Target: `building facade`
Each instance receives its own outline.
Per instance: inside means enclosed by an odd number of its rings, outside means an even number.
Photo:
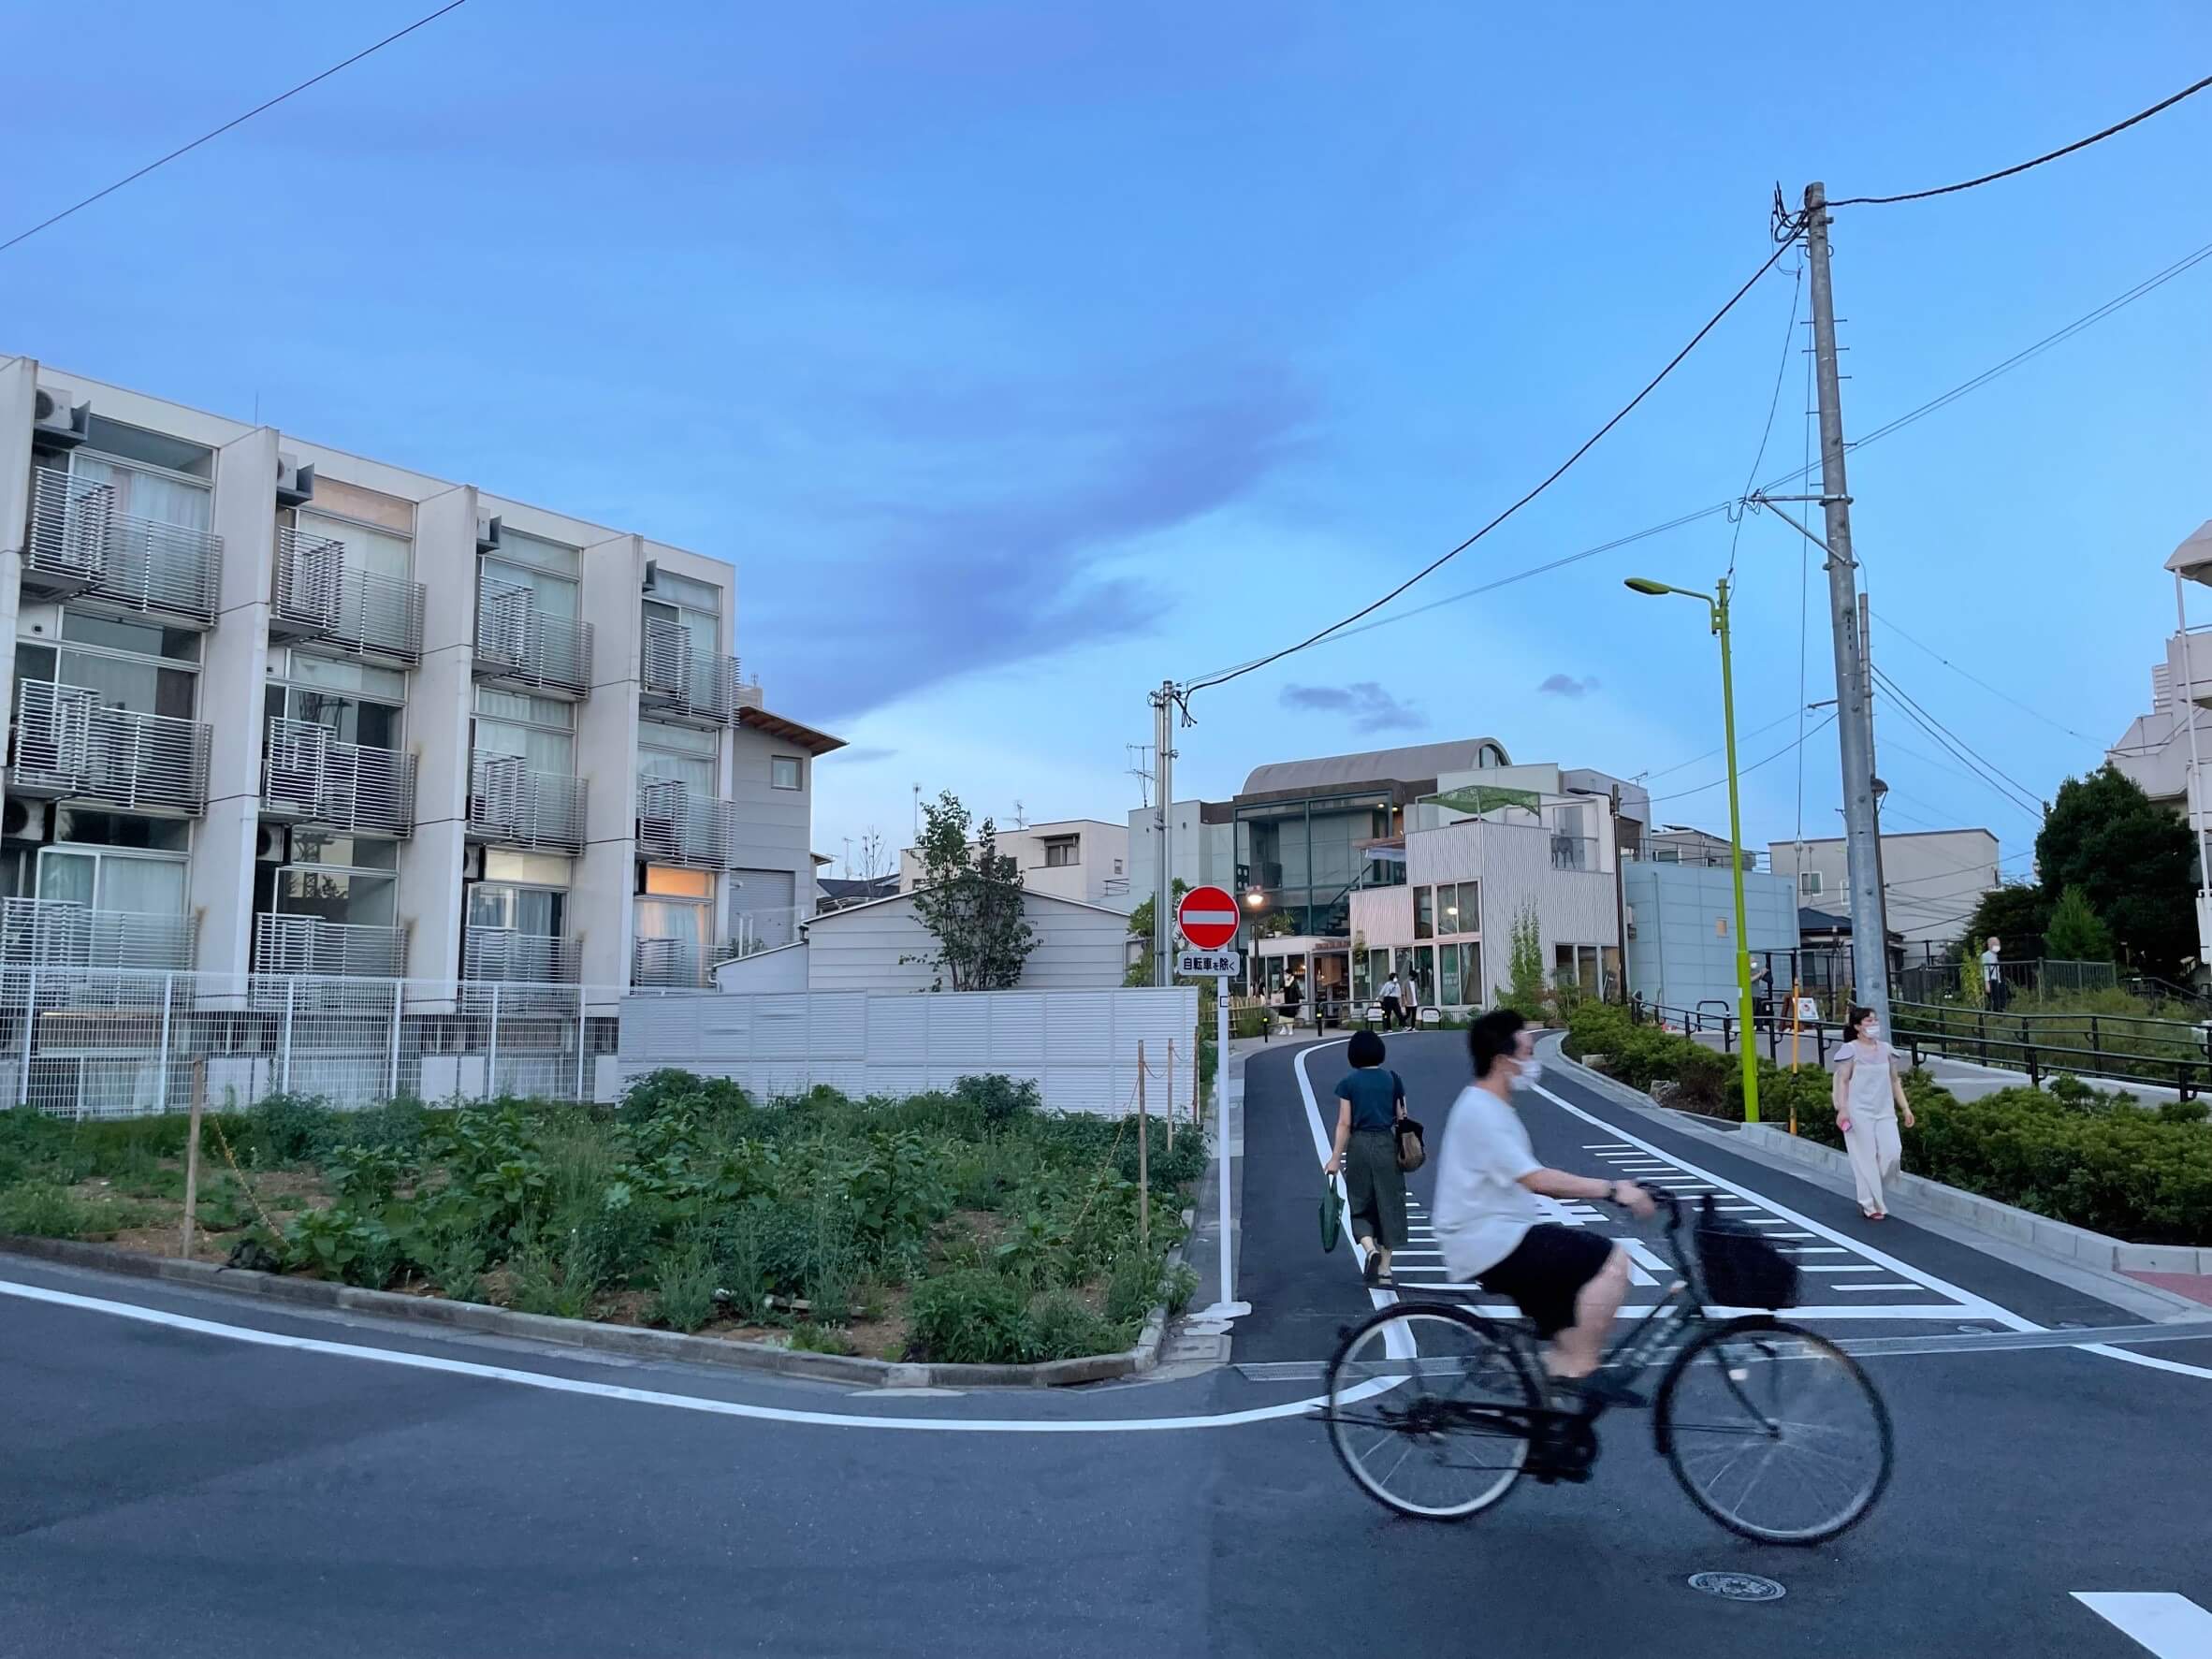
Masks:
[[[1652,857],[1631,860],[1623,867],[1629,924],[1625,953],[1628,985],[1635,994],[1663,1007],[1713,1015],[1736,1012],[1739,1001],[1734,873],[1729,869],[1724,842],[1716,863],[1701,857],[1666,857],[1664,849]],[[1765,969],[1768,981],[1756,995],[1763,1003],[1787,995],[1792,984],[1805,980],[1798,964],[1800,914],[1791,878],[1747,867],[1743,878],[1746,936],[1755,969]]]
[[[1942,945],[1959,940],[1981,896],[2000,885],[1999,842],[1991,831],[1980,827],[1944,831],[1884,833],[1878,840],[1888,930],[1908,945]],[[1769,865],[1773,872],[1796,881],[1798,904],[1849,916],[1851,910],[1844,839],[1829,838],[1769,842]]]
[[[718,958],[788,942],[814,906],[809,835],[814,763],[840,740],[775,712],[738,669],[735,572],[721,560],[17,358],[0,358],[0,618],[9,739],[0,839],[0,957],[52,969],[193,972],[199,983],[280,975],[406,981],[426,1010],[451,1003],[458,985],[702,986]]]
[[[1129,830],[1126,824],[1092,820],[1069,820],[995,830],[997,854],[1013,859],[1023,886],[1033,892],[1125,912],[1133,908],[1129,866]],[[910,894],[921,883],[924,869],[914,848],[901,851],[897,891]]]

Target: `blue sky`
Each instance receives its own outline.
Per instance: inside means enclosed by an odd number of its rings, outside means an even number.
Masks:
[[[817,844],[833,854],[872,823],[903,840],[915,781],[999,815],[1119,817],[1136,802],[1123,745],[1149,738],[1146,688],[1252,657],[1370,599],[1457,541],[1580,443],[1766,255],[1772,185],[1885,195],[2005,166],[2156,100],[2212,63],[2212,15],[2200,7],[1864,6],[1827,18],[1815,80],[1810,28],[1780,8],[1223,6],[605,7],[477,1],[0,258],[0,345],[95,374],[555,505],[732,559],[740,571],[740,651],[777,707],[853,740],[820,770]],[[1854,458],[1855,528],[1876,611],[2087,741],[1989,696],[1877,623],[1877,661],[1944,724],[2039,793],[2094,763],[2147,700],[2147,665],[2173,622],[2162,557],[2212,511],[2212,263],[2010,376]],[[1727,563],[1730,526],[1717,518],[1308,652],[1197,699],[1177,793],[1229,793],[1256,763],[1398,741],[1494,734],[1516,756],[1660,776],[1661,815],[1723,828],[1715,654],[1692,607],[1626,594],[1630,573],[1705,587]],[[1836,228],[1847,429],[1859,432],[1980,371],[2212,239],[2212,95],[2060,165],[1940,203],[1852,211]],[[5,100],[4,236],[429,9],[387,1],[303,11],[210,2],[17,8],[8,43],[36,95]],[[1392,607],[1409,608],[1673,517],[1742,488],[1782,362],[1794,283],[1788,259],[1660,392],[1546,498]],[[1749,762],[1794,737],[1805,544],[1768,517],[1741,528],[1738,691]],[[2033,825],[1884,706],[1884,762],[1896,825],[1986,823],[2020,851]],[[1746,838],[1791,835],[1801,809],[1795,751],[1748,779]],[[1802,458],[1803,358],[1791,352],[1763,476]],[[1802,751],[1806,833],[1836,825],[1835,748],[1824,732]],[[1825,634],[1813,633],[1807,696],[1833,695]]]

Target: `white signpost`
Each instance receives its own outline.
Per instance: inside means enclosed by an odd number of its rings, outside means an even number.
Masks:
[[[1242,919],[1235,896],[1219,887],[1202,886],[1188,892],[1178,906],[1177,925],[1192,948],[1179,953],[1176,968],[1180,977],[1211,977],[1216,979],[1216,1060],[1214,1121],[1216,1127],[1216,1159],[1218,1174],[1218,1300],[1195,1317],[1225,1322],[1250,1314],[1250,1304],[1234,1300],[1230,1164],[1227,1091],[1230,1055],[1229,983],[1241,966],[1241,954],[1230,949]]]

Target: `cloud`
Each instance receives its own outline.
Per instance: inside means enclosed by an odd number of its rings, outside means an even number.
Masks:
[[[834,752],[834,758],[840,763],[866,764],[895,759],[900,751],[895,748],[878,745],[852,745]]]
[[[1341,687],[1288,685],[1280,693],[1279,702],[1286,709],[1333,712],[1347,715],[1356,731],[1369,733],[1416,729],[1428,725],[1428,717],[1416,706],[1402,702],[1376,682],[1367,681]]]
[[[1599,681],[1594,676],[1580,679],[1562,673],[1554,673],[1542,681],[1536,689],[1540,692],[1574,698],[1579,698],[1599,688]]]

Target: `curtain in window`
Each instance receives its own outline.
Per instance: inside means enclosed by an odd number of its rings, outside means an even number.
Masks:
[[[88,483],[110,485],[115,488],[119,511],[161,523],[200,531],[209,529],[211,515],[211,493],[203,487],[117,466],[80,451],[73,461],[72,475]]]
[[[577,618],[579,610],[578,583],[527,567],[486,558],[481,568],[487,588],[519,588],[531,592],[532,606],[542,615],[570,619]]]
[[[181,916],[185,911],[187,877],[186,865],[173,861],[107,855],[101,860],[100,885],[100,909],[107,910]]]
[[[648,749],[640,751],[640,773],[647,778],[677,779],[693,791],[711,796],[715,793],[716,783],[716,763],[710,758],[677,755]]]
[[[568,776],[575,775],[575,735],[478,718],[475,728],[475,749],[480,754],[522,758],[529,769]]]

